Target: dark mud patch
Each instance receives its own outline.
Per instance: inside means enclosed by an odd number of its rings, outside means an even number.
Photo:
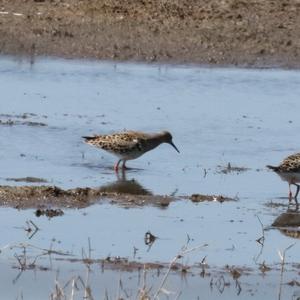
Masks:
[[[194,194],[188,197],[192,202],[199,202],[212,201],[216,201],[221,203],[227,201],[236,201],[237,199],[232,198],[221,195],[208,195],[198,194]]]
[[[81,208],[86,207],[95,203],[107,202],[129,208],[131,207],[151,205],[162,208],[166,208],[171,202],[181,199],[189,199],[194,202],[213,201],[217,201],[221,202],[234,200],[234,199],[222,196],[214,196],[197,194],[190,196],[177,197],[164,195],[134,194],[111,192],[107,192],[107,187],[101,188],[77,188],[65,190],[55,186],[0,186],[0,205],[14,207],[19,209],[30,208],[48,208],[50,206],[70,208]]]

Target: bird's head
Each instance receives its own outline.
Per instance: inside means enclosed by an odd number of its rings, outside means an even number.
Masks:
[[[175,145],[172,140],[172,136],[170,132],[166,131],[163,131],[161,134],[161,138],[162,142],[167,143],[173,146],[175,150],[179,153],[180,153],[176,146]]]

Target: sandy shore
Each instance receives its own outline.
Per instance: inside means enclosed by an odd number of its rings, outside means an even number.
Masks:
[[[42,55],[51,55],[70,58],[88,58],[156,62],[194,63],[218,65],[263,66],[300,67],[300,0],[270,0],[266,1],[260,0],[164,0],[127,0],[121,1],[113,0],[93,1],[58,0],[48,1],[42,0],[28,1],[2,0],[0,7],[0,50],[2,54]]]

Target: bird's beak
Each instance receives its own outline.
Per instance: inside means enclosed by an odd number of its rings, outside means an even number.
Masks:
[[[172,141],[168,143],[173,146],[178,153],[180,153],[180,152]]]

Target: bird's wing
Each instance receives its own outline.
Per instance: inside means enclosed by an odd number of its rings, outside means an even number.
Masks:
[[[281,171],[292,172],[296,172],[300,171],[300,153],[296,153],[296,154],[291,155],[284,159],[282,163],[281,163],[279,167]]]
[[[88,143],[108,151],[119,152],[125,152],[135,150],[135,149],[141,151],[141,144],[145,137],[141,134],[136,132],[125,132],[121,133],[117,133],[109,135],[99,135],[94,137],[93,140],[88,141]]]
[[[115,134],[112,135],[113,141],[114,139],[114,144],[118,145],[121,148],[129,149],[133,149],[137,147],[139,148],[143,139],[143,136],[139,133],[135,132],[131,131],[133,132],[127,132]]]

